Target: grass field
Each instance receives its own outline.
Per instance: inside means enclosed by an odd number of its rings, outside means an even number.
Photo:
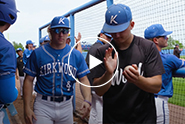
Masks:
[[[172,98],[170,98],[168,102],[170,103],[184,107],[185,107],[185,78],[173,78],[173,83],[174,93]]]
[[[185,56],[180,56],[180,58],[185,59]]]

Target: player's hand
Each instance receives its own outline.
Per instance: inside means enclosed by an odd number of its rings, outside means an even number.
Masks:
[[[106,51],[104,59],[104,62],[107,72],[111,74],[114,73],[115,68],[116,70],[117,62],[117,56],[115,53],[114,58],[113,60],[112,55],[113,48],[108,48]]]
[[[76,43],[81,40],[81,33],[79,31],[77,38],[75,36]]]
[[[35,115],[33,111],[29,108],[30,109],[25,109],[24,112],[24,116],[26,124],[33,124],[32,118],[33,119],[37,120]]]
[[[83,102],[81,107],[80,110],[81,111],[83,112],[82,119],[85,119],[83,118],[88,117],[91,109],[91,107],[87,102]]]
[[[138,68],[136,64],[132,64],[132,67],[134,68],[129,68],[128,70],[124,70],[123,74],[127,80],[128,82],[132,83],[136,83],[138,80],[140,75],[139,74]]]

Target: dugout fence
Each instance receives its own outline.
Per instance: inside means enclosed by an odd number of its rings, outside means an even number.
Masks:
[[[185,46],[185,23],[184,19],[185,15],[185,1],[181,0],[175,0],[177,1],[169,0],[130,0],[92,0],[83,5],[72,10],[62,16],[69,18],[71,27],[70,36],[71,34],[71,47],[75,44],[74,36],[77,36],[78,32],[82,33],[82,38],[92,37],[96,37],[102,28],[104,21],[104,17],[107,7],[114,3],[122,3],[128,5],[131,9],[133,16],[133,21],[135,21],[135,26],[131,33],[143,37],[145,29],[152,24],[159,23],[163,25],[166,30],[173,31],[172,35],[173,39],[179,40]],[[170,120],[170,124],[185,124],[185,78],[173,78],[174,92],[173,97],[169,99]],[[76,95],[74,101],[74,108],[78,110],[78,102],[82,100],[82,96],[79,96],[80,92],[76,91]],[[42,36],[42,31],[50,24],[48,23],[39,28],[39,40]],[[90,39],[84,43],[90,42],[92,45],[97,39]],[[173,54],[172,50],[164,50],[164,52],[169,54]],[[181,57],[185,56],[185,50],[182,51]]]

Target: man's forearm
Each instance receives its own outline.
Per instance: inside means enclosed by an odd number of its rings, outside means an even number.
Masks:
[[[113,74],[107,72],[107,71],[99,78],[95,78],[93,82],[93,85],[98,86],[99,86],[107,82],[108,80],[109,82],[108,83],[100,87],[98,87],[94,88],[95,91],[97,95],[102,96],[103,96],[105,92],[107,92],[111,85],[111,81],[109,81],[111,78]]]
[[[155,76],[147,78],[146,77],[140,76],[138,81],[139,82],[133,83],[141,89],[147,92],[152,93],[158,93],[161,89],[162,82],[162,78],[161,75],[156,75],[158,76]]]
[[[79,80],[81,81],[81,82],[87,86],[82,86],[84,85],[80,85],[80,89],[83,97],[84,99],[89,101],[90,103],[91,101],[91,88],[90,87],[86,87],[89,86],[90,86],[89,80],[88,80],[87,76],[85,76]]]
[[[33,84],[33,81],[29,80],[30,79],[26,76],[24,81],[23,90],[23,94],[24,108],[26,108],[30,107],[30,103],[32,99]]]

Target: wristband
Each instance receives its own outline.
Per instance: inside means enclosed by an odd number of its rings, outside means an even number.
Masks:
[[[90,102],[86,100],[83,101],[86,102],[91,106],[91,102]]]

